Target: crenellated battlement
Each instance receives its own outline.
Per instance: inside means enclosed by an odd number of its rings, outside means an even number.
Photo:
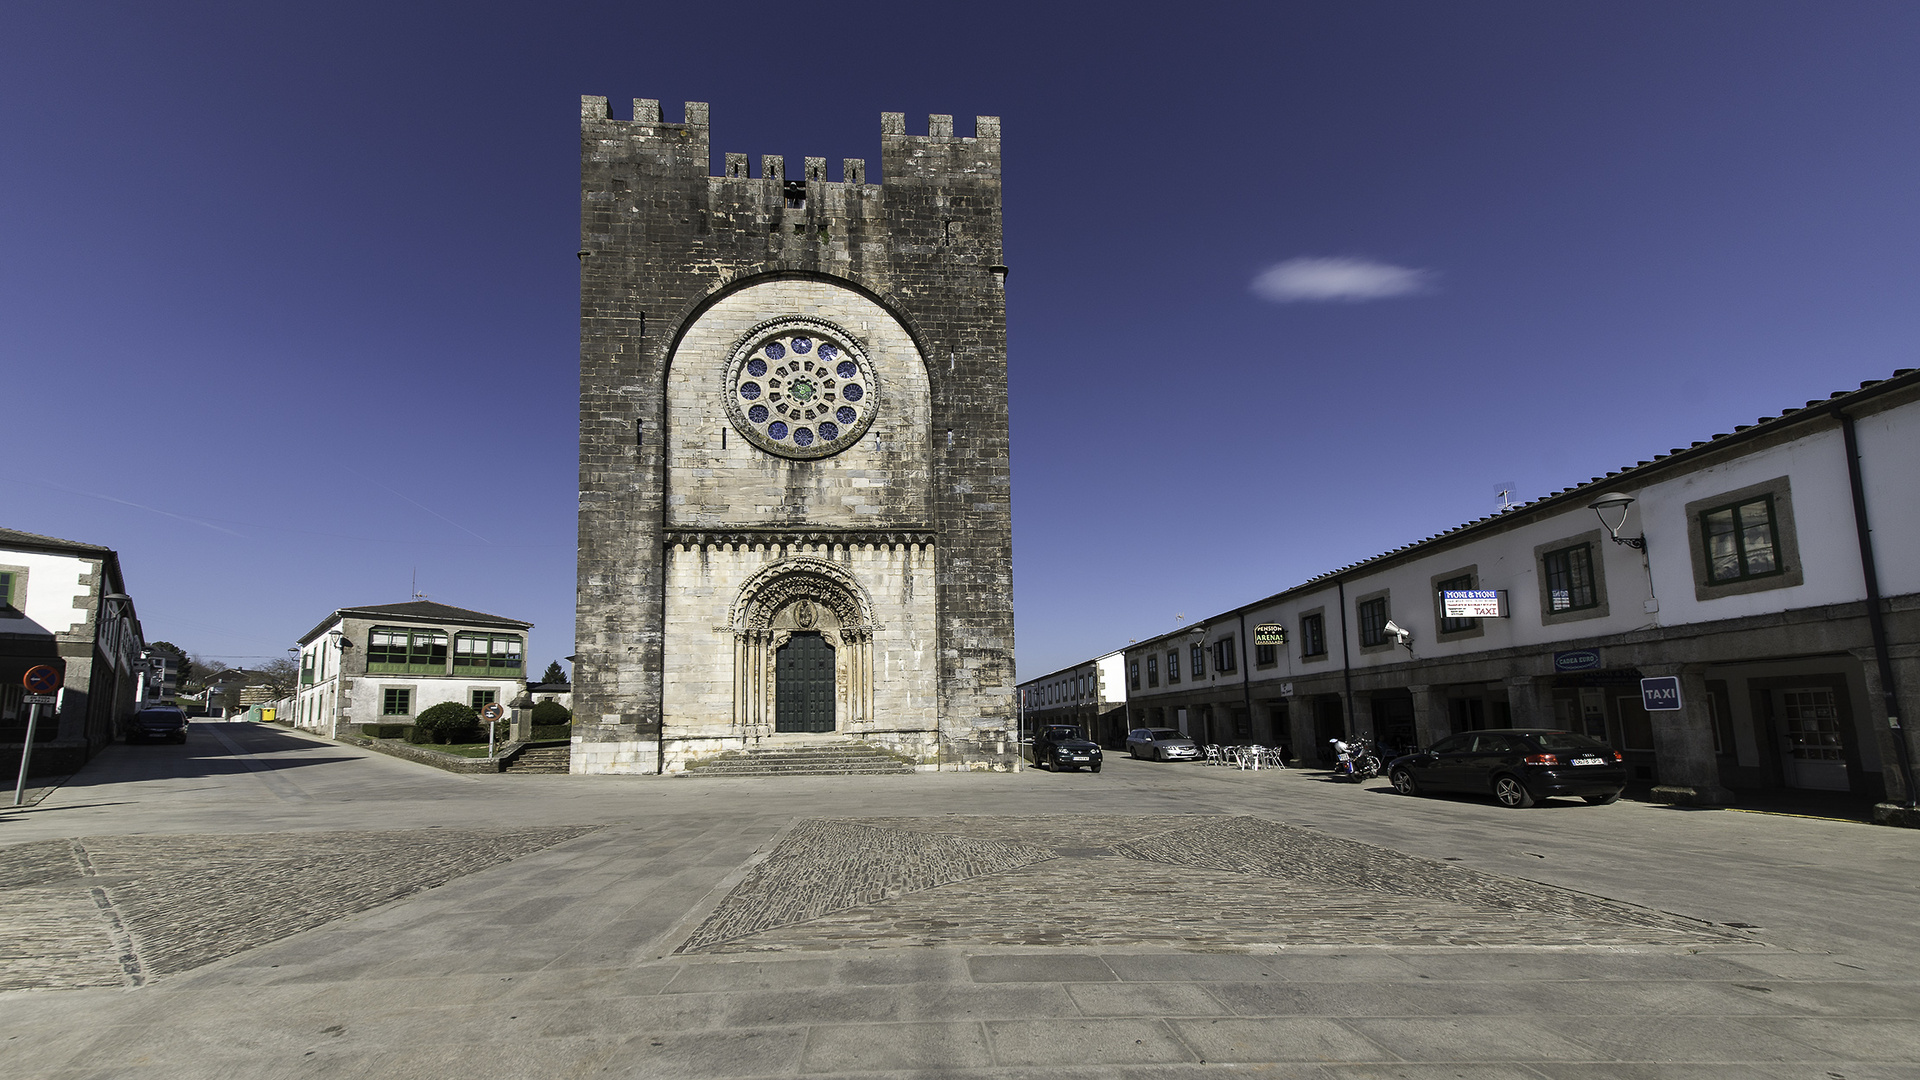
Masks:
[[[998,173],[1000,117],[976,116],[974,136],[955,136],[952,114],[930,114],[925,135],[908,135],[904,113],[886,112],[881,115],[882,160],[902,178],[930,179],[943,174],[977,174],[984,170]],[[660,100],[633,98],[631,121],[612,118],[607,97],[583,94],[581,102],[582,125],[613,125],[630,139],[672,139],[704,144],[710,131],[708,103],[685,102],[683,122],[676,124],[663,120]],[[719,178],[787,181],[783,155],[762,155],[759,176],[751,174],[749,154],[727,152]],[[843,158],[840,184],[861,185],[867,184],[867,159]],[[825,157],[806,157],[801,177],[808,183],[832,183]]]

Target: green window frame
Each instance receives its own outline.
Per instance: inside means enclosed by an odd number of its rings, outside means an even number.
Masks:
[[[1442,615],[1439,626],[1439,632],[1445,634],[1462,632],[1474,629],[1478,621],[1472,618],[1448,618],[1444,616],[1444,598],[1442,604]],[[1475,586],[1473,575],[1467,574],[1441,581],[1437,586],[1438,592],[1473,590]]]
[[[1169,685],[1181,683],[1181,676],[1178,651],[1173,649],[1166,654],[1166,660]]]
[[[1555,614],[1598,607],[1600,602],[1593,565],[1593,549],[1591,544],[1584,542],[1545,553],[1542,557],[1545,569],[1549,612]]]
[[[306,651],[301,654],[300,682],[302,686],[311,685],[315,682],[314,652]]]
[[[1722,584],[1782,574],[1778,525],[1774,512],[1774,497],[1770,494],[1701,511],[1700,522],[1706,554],[1709,584]]]
[[[1360,644],[1364,647],[1380,646],[1388,643],[1385,625],[1388,620],[1387,600],[1384,596],[1359,602],[1356,607]]]
[[[369,630],[367,648],[367,672],[379,674],[445,674],[448,655],[448,634],[441,630],[376,626]]]
[[[383,688],[381,716],[412,716],[412,690],[408,688]]]
[[[454,635],[453,666],[456,674],[473,675],[495,675],[505,677],[518,677],[524,667],[524,641],[519,635],[464,632]]]
[[[1325,619],[1323,614],[1315,613],[1304,616],[1301,621],[1302,657],[1314,657],[1325,656],[1328,652],[1325,631]]]
[[[0,571],[0,611],[10,611],[18,609],[16,594],[17,585],[24,576],[16,571]]]
[[[498,691],[493,689],[476,690],[470,691],[470,706],[476,710],[481,709],[497,701]]]

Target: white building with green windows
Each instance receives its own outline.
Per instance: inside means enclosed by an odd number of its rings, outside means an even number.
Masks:
[[[527,677],[525,666],[527,633],[533,624],[423,600],[402,603],[338,609],[299,639],[300,683],[292,719],[296,726],[330,736],[359,733],[357,725],[408,724],[423,710],[444,702],[458,702],[478,708],[492,702],[507,703],[517,695]]]

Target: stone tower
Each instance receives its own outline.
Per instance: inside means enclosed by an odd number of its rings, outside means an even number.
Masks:
[[[837,741],[878,743],[928,766],[981,768],[1007,761],[1014,689],[1008,412],[998,117],[978,117],[974,137],[956,137],[951,116],[931,116],[928,135],[908,135],[902,114],[882,114],[882,183],[869,183],[864,159],[845,159],[837,182],[819,157],[789,179],[782,157],[766,156],[753,176],[745,154],[726,154],[722,176],[711,175],[707,105],[687,103],[684,123],[664,123],[658,101],[635,100],[632,121],[610,119],[606,98],[582,98],[580,497],[573,773],[671,773],[719,752]]]

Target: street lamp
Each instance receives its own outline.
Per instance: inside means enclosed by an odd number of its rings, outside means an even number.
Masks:
[[[1642,551],[1646,549],[1645,537],[1620,537],[1620,531],[1624,526],[1629,507],[1635,502],[1635,497],[1617,492],[1609,492],[1601,495],[1589,505],[1595,512],[1615,543]],[[1614,520],[1609,520],[1609,515],[1613,515]]]

